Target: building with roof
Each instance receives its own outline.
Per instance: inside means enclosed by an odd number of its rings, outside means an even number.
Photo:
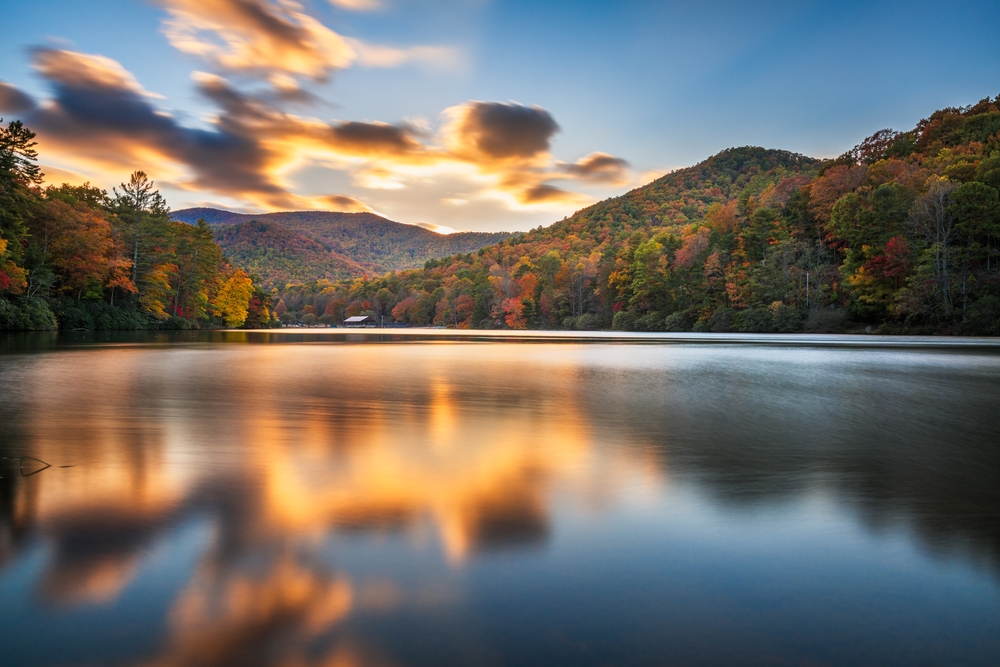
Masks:
[[[346,318],[343,323],[345,327],[352,328],[360,328],[375,327],[377,324],[373,316],[361,315],[359,316],[354,316]]]

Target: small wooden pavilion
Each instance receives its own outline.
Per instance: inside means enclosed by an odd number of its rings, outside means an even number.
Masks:
[[[375,320],[372,316],[364,315],[356,316],[349,317],[344,320],[344,326],[350,328],[364,328],[377,326]]]

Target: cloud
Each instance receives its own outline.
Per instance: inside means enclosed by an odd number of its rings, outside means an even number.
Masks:
[[[327,204],[330,210],[346,212],[371,212],[370,208],[362,202],[352,197],[340,195],[321,196],[319,199]]]
[[[43,105],[34,105],[24,119],[39,135],[43,150],[52,149],[108,171],[125,172],[155,163],[156,179],[171,178],[177,187],[190,190],[208,190],[246,200],[267,209],[322,208],[335,203],[350,210],[369,210],[364,204],[352,198],[334,199],[312,199],[294,194],[277,178],[282,169],[299,157],[283,150],[286,144],[313,130],[313,125],[281,113],[265,103],[240,94],[218,77],[207,75],[196,78],[200,92],[225,110],[210,130],[183,127],[171,115],[153,106],[149,95],[119,63],[103,57],[66,51],[39,49],[35,51],[35,68],[48,80],[55,95]]]
[[[381,8],[382,4],[379,0],[328,0],[330,4],[336,7],[356,11],[371,11]]]
[[[550,153],[551,139],[561,129],[550,113],[541,107],[524,105],[514,102],[503,103],[497,102],[470,101],[443,111],[446,122],[442,132],[443,143],[452,158],[474,166],[483,177],[491,179],[495,195],[507,200],[511,207],[563,206],[587,203],[590,199],[549,184],[549,180],[563,180],[569,177],[598,182],[617,179],[627,162],[603,153],[592,154],[577,164],[554,163]]]
[[[76,171],[63,169],[42,164],[41,168],[44,175],[44,183],[51,185],[60,185],[66,183],[72,185],[81,185],[90,181],[90,179]]]
[[[540,183],[522,191],[520,199],[523,203],[528,204],[551,203],[568,203],[570,204],[581,203],[586,200],[581,195],[564,190],[546,183]]]
[[[158,0],[171,17],[164,21],[163,30],[171,44],[181,52],[207,59],[224,70],[266,74],[276,72],[305,76],[314,80],[325,80],[333,70],[348,67],[356,58],[356,52],[343,37],[304,12],[299,4],[288,0],[273,2],[266,0]]]
[[[357,155],[399,155],[422,152],[423,146],[415,137],[415,131],[410,127],[377,122],[363,122],[351,121],[341,123],[331,128],[332,139],[335,145]]]
[[[585,180],[600,183],[621,184],[627,181],[628,171],[628,161],[603,152],[594,152],[571,164],[562,163],[562,168],[568,175]]]
[[[44,77],[52,81],[59,81],[77,88],[102,89],[112,91],[130,92],[142,96],[158,98],[162,96],[146,91],[131,73],[115,60],[99,55],[47,48],[35,48],[33,52],[33,63],[36,70]]]
[[[160,186],[230,197],[240,206],[270,210],[331,209],[346,211],[372,211],[370,204],[341,192],[300,196],[288,179],[305,168],[320,167],[350,173],[353,185],[375,192],[391,190],[424,190],[443,178],[459,179],[453,192],[468,192],[460,198],[466,201],[492,198],[510,209],[557,209],[587,203],[591,199],[553,185],[550,181],[571,180],[593,183],[619,183],[628,163],[605,153],[593,153],[572,164],[554,161],[549,142],[560,127],[546,109],[514,103],[472,101],[445,110],[440,134],[434,135],[428,123],[328,120],[300,116],[282,110],[282,101],[271,92],[246,93],[218,74],[195,72],[193,77],[198,93],[216,107],[217,113],[205,119],[209,127],[187,127],[176,118],[118,62],[101,56],[54,49],[35,49],[34,66],[50,85],[54,94],[40,104],[10,85],[0,88],[8,106],[26,109],[22,118],[38,134],[45,157],[94,179],[95,170],[117,180],[137,167],[150,171]],[[451,195],[436,192],[432,197],[436,202]],[[324,189],[319,181],[310,190]]]
[[[404,48],[366,43],[359,39],[342,36],[305,12],[303,6],[293,0],[157,0],[169,15],[163,22],[163,31],[172,45],[180,51],[203,59],[222,72],[254,76],[270,81],[277,90],[287,93],[299,85],[291,77],[299,77],[319,82],[326,81],[333,72],[356,64],[367,67],[395,67],[412,62],[442,68],[454,68],[461,64],[461,53],[452,47],[421,45]],[[352,10],[371,10],[380,6],[371,0],[337,0],[332,4]]]
[[[349,39],[349,43],[353,48],[357,56],[357,63],[363,66],[375,68],[393,68],[412,62],[431,66],[441,69],[459,69],[462,64],[462,53],[452,47],[438,46],[425,46],[421,45],[404,48],[368,44],[359,40]]]
[[[414,222],[413,225],[423,228],[436,233],[445,235],[457,232],[454,228],[447,226],[424,222]]]
[[[471,101],[444,111],[450,122],[445,130],[446,140],[452,150],[458,154],[480,159],[509,160],[526,160],[538,157],[548,152],[551,138],[560,128],[549,113],[540,107],[509,103]]]
[[[32,110],[35,106],[35,101],[29,96],[11,84],[0,81],[0,112],[7,112],[18,114]]]

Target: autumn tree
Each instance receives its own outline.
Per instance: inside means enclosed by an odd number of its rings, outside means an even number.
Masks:
[[[21,245],[27,233],[26,222],[32,215],[37,204],[37,197],[31,189],[42,182],[42,174],[37,164],[35,134],[19,121],[10,121],[5,128],[0,118],[0,241],[4,241],[0,253],[0,291],[20,292],[26,285],[26,273],[18,264],[21,254]]]
[[[247,318],[250,299],[253,295],[253,284],[249,276],[242,270],[237,269],[222,281],[215,296],[212,306],[213,313],[222,319],[228,328],[235,328],[243,325]]]

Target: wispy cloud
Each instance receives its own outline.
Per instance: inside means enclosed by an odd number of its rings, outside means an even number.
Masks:
[[[381,8],[383,3],[378,0],[328,0],[330,4],[336,7],[356,11],[373,11]]]
[[[405,47],[371,44],[356,38],[343,36],[323,24],[294,0],[157,0],[167,13],[162,30],[172,45],[182,52],[204,59],[220,72],[254,76],[271,81],[277,88],[288,90],[293,88],[290,77],[300,77],[314,81],[325,81],[333,72],[357,65],[368,67],[396,67],[409,63],[452,69],[460,66],[462,55],[456,48],[438,45],[420,45]],[[378,4],[369,0],[340,0],[332,3],[351,10],[369,10],[378,8]]]
[[[271,2],[267,0],[158,0],[169,15],[163,24],[163,31],[172,45],[182,52],[208,60],[223,70],[267,75],[280,73],[303,76],[316,80],[323,80],[334,70],[349,67],[356,57],[355,51],[343,37],[304,12],[300,4],[293,2]]]
[[[578,160],[574,163],[561,163],[560,166],[567,175],[593,182],[620,185],[628,182],[628,161],[603,152],[594,152]]]
[[[322,119],[290,112],[291,107],[321,101],[309,85],[349,66],[394,67],[417,61],[444,66],[460,57],[455,51],[439,46],[398,47],[373,45],[335,33],[293,0],[157,0],[167,14],[163,28],[173,46],[202,60],[210,72],[193,71],[194,89],[216,109],[199,128],[183,124],[159,95],[149,91],[122,64],[105,56],[49,47],[32,50],[34,68],[52,90],[50,97],[36,99],[11,84],[0,82],[0,110],[17,114],[38,132],[47,156],[57,167],[87,176],[102,174],[116,180],[136,167],[148,170],[163,184],[188,192],[228,197],[238,205],[263,209],[328,208],[353,211],[371,210],[363,194],[319,191],[306,197],[295,185],[297,172],[317,168],[342,172],[360,193],[398,191],[448,208],[490,200],[509,210],[545,210],[587,203],[590,199],[553,183],[575,181],[584,184],[619,184],[627,180],[628,163],[607,153],[592,153],[571,163],[555,160],[550,142],[561,128],[545,108],[512,102],[470,101],[444,109],[437,126],[423,118],[397,122]],[[376,3],[347,0],[333,4],[352,11],[378,9]]]

